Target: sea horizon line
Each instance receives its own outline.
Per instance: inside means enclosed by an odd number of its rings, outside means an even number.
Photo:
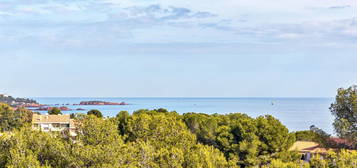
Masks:
[[[94,97],[90,96],[30,96],[27,98],[145,98],[160,99],[165,98],[170,99],[170,98],[174,99],[178,99],[182,98],[187,99],[261,99],[263,98],[268,99],[272,98],[277,99],[332,99],[335,97],[310,97],[306,96],[302,97],[294,96],[289,96],[291,97],[286,96],[278,97],[280,96],[274,97],[218,97],[220,96],[214,97],[174,97],[176,96],[170,97],[162,97],[158,96],[156,97],[152,96],[142,97],[120,97],[107,96],[109,97],[103,96],[97,96],[99,97],[93,96]]]

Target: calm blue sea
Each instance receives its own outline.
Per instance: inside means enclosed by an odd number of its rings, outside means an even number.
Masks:
[[[123,110],[131,112],[140,109],[148,109],[165,108],[172,111],[174,110],[180,113],[194,112],[210,114],[216,113],[223,114],[238,112],[248,114],[249,116],[256,117],[262,115],[269,114],[277,118],[292,131],[303,130],[309,129],[310,125],[314,125],[325,130],[327,132],[333,134],[332,122],[334,117],[330,114],[329,107],[334,100],[333,98],[32,98],[43,104],[77,104],[82,101],[97,100],[113,102],[125,102],[131,105],[119,106],[66,106],[72,109],[82,108],[87,110],[85,111],[79,111],[83,113],[91,109],[97,109],[107,116],[115,116],[118,112]],[[67,111],[63,113],[73,113],[78,111]]]

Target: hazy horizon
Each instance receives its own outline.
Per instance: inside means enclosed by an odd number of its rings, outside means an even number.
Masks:
[[[335,97],[92,97],[94,96],[87,97],[77,96],[73,97],[61,96],[57,97],[55,96],[52,96],[48,97],[29,97],[32,98],[204,98],[202,99],[208,98],[206,99],[213,98],[220,98],[224,99],[225,98],[230,99],[230,98],[234,99],[238,98],[238,99],[242,98],[243,99],[252,99],[269,98],[279,98],[284,99],[284,98],[288,99],[292,99],[296,98],[301,99],[299,98],[308,99],[327,99],[332,99]]]

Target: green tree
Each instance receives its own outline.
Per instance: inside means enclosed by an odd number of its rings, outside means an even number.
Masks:
[[[217,135],[217,129],[219,125],[219,119],[218,117],[206,114],[188,113],[187,113],[183,115],[183,119],[185,123],[192,133],[194,133],[197,137],[198,142],[208,145],[212,145],[216,147],[217,147],[216,139]]]
[[[93,115],[99,118],[102,118],[103,116],[101,112],[98,110],[94,109],[89,111],[88,110],[87,115]]]
[[[130,142],[124,147],[122,151],[123,155],[119,160],[119,162],[122,166],[120,167],[127,168],[159,168],[159,162],[158,164],[155,160],[157,155],[157,151],[154,146],[150,145],[150,143],[149,142],[139,141],[141,140],[134,142]]]
[[[1,163],[0,167],[37,167],[42,166],[49,167],[47,166],[58,167],[70,167],[71,163],[70,148],[69,144],[62,139],[59,135],[53,134],[53,135],[43,132],[35,131],[28,127],[25,127],[18,130],[15,130],[1,138],[0,137],[0,155],[3,161],[0,162]]]
[[[62,114],[61,110],[59,108],[55,107],[52,108],[51,107],[48,111],[48,114],[51,115],[57,115]]]
[[[9,154],[11,159],[8,162],[5,167],[10,168],[22,168],[26,167],[41,168],[50,168],[50,166],[41,166],[40,162],[38,161],[36,156],[32,151],[28,149],[23,149],[20,153],[19,149],[11,149]]]
[[[183,165],[185,161],[184,153],[185,153],[183,149],[175,147],[163,147],[165,148],[160,148],[156,151],[155,155],[155,159],[160,168],[169,168],[173,167],[178,168],[183,167]]]
[[[357,151],[353,151],[341,150],[338,155],[338,159],[337,157],[336,162],[337,167],[349,168],[353,168],[357,167]]]
[[[353,150],[348,151],[348,150],[343,149],[340,151],[336,152],[332,151],[328,151],[327,155],[325,156],[325,160],[327,161],[330,168],[355,168],[357,165],[357,151]]]
[[[77,123],[77,131],[78,135],[77,137],[83,144],[88,145],[110,144],[111,142],[118,141],[122,141],[122,137],[118,134],[116,124],[110,120],[106,120],[92,115],[90,115],[86,117],[78,120]]]
[[[315,157],[314,155],[310,161],[310,164],[311,168],[328,168],[328,164],[327,160],[324,160],[322,156],[318,155],[315,155]]]
[[[14,129],[19,128],[27,124],[31,123],[32,119],[32,115],[33,113],[29,110],[23,108],[19,108],[15,110],[11,107],[6,104],[0,104],[0,132],[3,131],[10,131]]]
[[[168,110],[163,108],[161,108],[153,110],[156,111],[160,113],[169,113],[169,111]]]
[[[200,167],[209,168],[222,168],[233,167],[237,167],[235,163],[229,163],[224,156],[224,154],[217,149],[211,146],[209,146],[198,144],[191,148],[190,152],[186,152],[184,167],[189,168],[196,168]]]
[[[0,121],[1,131],[8,131],[12,129],[14,127],[15,123],[15,114],[12,108],[6,104],[0,104]]]
[[[159,148],[165,146],[175,146],[181,148],[188,148],[193,145],[196,141],[195,136],[189,131],[184,123],[174,114],[168,113],[169,114],[162,113],[148,112],[143,113],[137,113],[133,115],[131,119],[128,123],[128,131],[130,136],[129,138],[131,141],[140,140],[147,142],[148,141],[152,142],[152,145]]]
[[[257,118],[256,120],[257,124],[257,134],[261,143],[259,151],[260,155],[265,155],[272,156],[281,153],[287,153],[288,149],[292,146],[295,141],[295,137],[294,134],[290,134],[289,131],[280,121],[269,115],[265,115],[267,116],[262,116]]]
[[[128,123],[131,117],[127,111],[121,111],[117,114],[116,118],[118,123],[118,130],[120,134],[120,135],[124,136],[129,133],[127,131],[128,127]]]
[[[75,159],[75,163],[76,167],[120,167],[118,159],[122,157],[122,151],[124,144],[122,138],[118,133],[116,124],[112,120],[108,120],[101,118],[99,118],[93,115],[89,115],[77,121],[78,125],[77,132],[78,135],[76,141],[77,141],[73,146],[72,152]]]
[[[183,115],[163,109],[153,110],[137,110],[131,116],[128,112],[123,111],[113,118],[101,118],[94,115],[76,114],[76,130],[77,136],[69,138],[64,134],[53,132],[46,132],[36,131],[24,125],[29,122],[32,113],[24,109],[15,110],[3,104],[0,108],[0,125],[6,132],[0,133],[0,168],[5,167],[21,168],[26,167],[88,167],[94,168],[104,167],[113,168],[117,167],[130,168],[138,167],[143,168],[194,168],[198,167],[217,168],[253,167],[272,168],[308,168],[310,165],[299,161],[300,155],[296,152],[287,151],[295,137],[299,140],[315,139],[323,131],[315,127],[308,131],[289,133],[288,129],[272,116],[264,116],[252,118],[245,114],[235,113],[225,115],[213,114],[213,115],[189,113]],[[357,151],[352,151],[343,150],[338,152],[329,151],[323,159],[318,156],[313,157],[311,161],[311,167],[322,168],[326,167],[333,168],[355,168],[357,164]]]
[[[309,163],[303,162],[305,161],[293,162],[284,162],[281,160],[277,159],[273,159],[270,164],[267,165],[262,167],[263,168],[310,168]]]
[[[237,160],[237,164],[242,167],[257,166],[261,163],[258,159],[258,149],[260,144],[259,137],[256,135],[257,131],[256,123],[254,119],[244,114],[235,113],[223,116],[222,115],[221,123],[217,130],[217,143],[218,147],[225,155],[228,160]]]
[[[335,119],[333,124],[336,132],[340,137],[348,139],[351,143],[354,143],[354,145],[357,145],[357,86],[353,86],[346,89],[342,88],[338,89],[336,99],[335,97],[335,102],[331,105],[330,109],[332,113],[335,117]]]
[[[22,126],[26,124],[28,124],[32,122],[32,118],[33,112],[30,110],[20,107],[15,110],[15,115],[17,120],[21,127]]]
[[[298,131],[294,132],[296,140],[299,141],[314,141],[316,140],[318,135],[316,135],[316,133],[310,130],[305,130],[303,131]]]

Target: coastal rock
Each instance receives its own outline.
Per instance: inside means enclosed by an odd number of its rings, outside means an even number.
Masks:
[[[32,108],[37,108],[45,106],[45,105],[33,103],[29,103],[27,104],[26,104],[18,106],[19,107]]]
[[[37,111],[48,111],[54,108],[55,107],[41,107],[33,110]],[[67,107],[63,106],[61,107],[57,107],[62,111],[70,111],[73,110]]]
[[[97,101],[83,101],[78,105],[128,105],[128,104],[124,102],[118,103],[113,102]]]

